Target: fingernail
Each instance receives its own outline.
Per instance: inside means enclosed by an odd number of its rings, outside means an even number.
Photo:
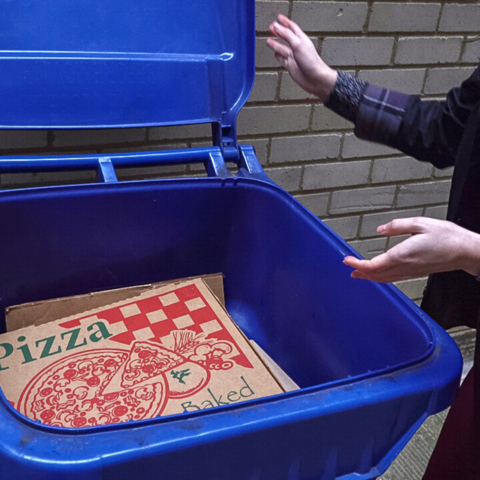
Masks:
[[[382,233],[384,233],[386,230],[385,226],[382,225],[377,228],[377,232]]]

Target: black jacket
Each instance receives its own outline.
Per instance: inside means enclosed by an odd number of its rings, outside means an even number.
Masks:
[[[412,96],[408,101],[403,120],[395,140],[396,148],[422,161],[428,161],[439,168],[454,166],[454,171],[446,219],[480,234],[480,66],[472,75],[457,88],[452,89],[448,94],[445,102],[422,102],[418,97]],[[429,277],[422,304],[422,308],[444,328],[465,325],[476,327],[480,304],[480,282],[464,271],[454,271],[434,274]]]

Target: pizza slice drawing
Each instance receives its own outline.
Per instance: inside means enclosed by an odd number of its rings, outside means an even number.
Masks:
[[[132,346],[128,357],[103,390],[104,395],[118,390],[150,385],[157,382],[157,378],[162,378],[167,384],[169,398],[181,398],[189,396],[199,391],[207,385],[210,379],[210,372],[200,364],[190,361],[182,355],[166,348],[159,344],[147,341],[136,341]]]
[[[158,376],[173,369],[179,365],[185,362],[185,358],[165,348],[160,345],[145,341],[134,342],[131,349],[129,357],[124,365],[121,381],[121,387],[126,388],[134,386]]]

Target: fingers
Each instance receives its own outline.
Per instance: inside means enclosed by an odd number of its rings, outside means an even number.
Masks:
[[[267,44],[275,53],[276,58],[278,54],[280,57],[286,58],[290,55],[291,51],[290,47],[271,38],[267,39]]]
[[[279,14],[278,17],[278,23],[291,30],[294,34],[300,38],[303,38],[308,36],[303,32],[303,31],[298,25],[298,24],[291,20],[286,17],[285,15]]]
[[[378,232],[384,235],[389,236],[395,236],[409,234],[416,234],[424,232],[425,228],[425,223],[429,221],[424,218],[420,217],[413,217],[411,218],[395,219],[388,223],[383,225],[380,225],[377,229]]]
[[[371,260],[361,260],[351,256],[344,259],[345,264],[354,268],[355,269],[351,274],[351,278],[367,280],[383,283],[387,283],[412,278],[408,270],[405,269],[400,265],[385,260],[385,258],[380,259],[377,265],[373,260],[377,259],[377,257]]]
[[[353,268],[366,274],[373,274],[378,273],[387,269],[392,268],[394,265],[387,251],[386,253],[377,256],[370,260],[361,259],[351,256],[345,257],[344,262],[347,265]]]
[[[300,38],[289,28],[284,26],[277,22],[273,22],[269,28],[272,33],[276,36],[282,39],[286,42],[293,48],[297,46],[300,42]]]
[[[280,13],[278,16],[278,20],[272,23],[269,28],[273,35],[281,38],[291,45],[293,48],[297,46],[306,40],[310,39],[297,24]]]
[[[359,279],[373,281],[379,283],[389,283],[415,278],[407,274],[399,272],[395,269],[390,269],[386,271],[378,274],[366,274],[363,272],[357,271],[353,271],[350,276],[355,279]]]

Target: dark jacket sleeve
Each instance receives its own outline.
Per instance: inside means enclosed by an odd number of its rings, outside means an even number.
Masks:
[[[386,144],[395,148],[417,159],[430,162],[438,168],[443,168],[454,165],[456,153],[466,124],[471,112],[480,99],[480,66],[473,74],[458,87],[453,89],[449,92],[445,101],[423,101],[417,96],[410,96],[368,85],[359,107],[356,124],[355,133],[361,138]]]
[[[400,128],[396,137],[395,147],[404,152],[420,160],[428,161],[439,168],[453,166],[458,147],[462,137],[466,123],[473,109],[480,99],[480,67],[459,87],[450,90],[445,101],[421,101],[416,95],[409,98]]]

